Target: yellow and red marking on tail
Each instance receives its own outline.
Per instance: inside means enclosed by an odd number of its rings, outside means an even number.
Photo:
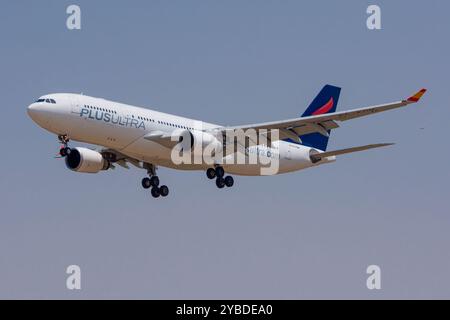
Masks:
[[[418,102],[421,98],[427,91],[428,90],[424,88],[422,89],[412,96],[407,99],[407,101],[412,102]]]

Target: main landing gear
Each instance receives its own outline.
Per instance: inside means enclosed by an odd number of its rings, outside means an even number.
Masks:
[[[67,135],[60,135],[59,134],[58,139],[62,145],[59,151],[59,155],[62,157],[65,157],[69,155],[71,150],[68,146],[69,141],[70,141]]]
[[[150,189],[151,187],[151,195],[155,198],[161,197],[165,197],[169,195],[169,188],[165,185],[160,186],[160,182],[159,178],[156,174],[156,167],[152,165],[148,165],[147,168],[149,176],[142,179],[142,187],[145,189]]]
[[[212,180],[212,179],[216,178],[216,186],[220,189],[224,188],[225,186],[228,187],[232,187],[234,184],[234,180],[232,176],[228,176],[224,177],[225,176],[225,172],[223,168],[224,167],[218,166],[216,167],[207,169],[206,174],[208,178]]]

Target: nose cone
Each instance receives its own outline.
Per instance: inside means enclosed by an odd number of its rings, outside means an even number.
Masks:
[[[42,127],[46,128],[48,124],[49,120],[49,117],[48,110],[46,110],[45,106],[39,103],[34,103],[30,105],[29,105],[27,109],[27,112],[30,118],[37,124]]]
[[[39,109],[39,105],[35,103],[32,104],[27,107],[27,112],[31,119],[34,119],[32,120],[37,121],[39,117],[40,110]]]

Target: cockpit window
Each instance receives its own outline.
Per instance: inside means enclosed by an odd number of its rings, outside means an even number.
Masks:
[[[45,102],[47,103],[56,104],[56,101],[53,99],[48,99],[50,98],[45,99],[41,98],[37,100],[34,102],[39,103]]]

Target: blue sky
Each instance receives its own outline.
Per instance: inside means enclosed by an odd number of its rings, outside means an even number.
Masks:
[[[450,5],[447,1],[198,1],[2,1],[0,13],[2,118],[0,129],[3,154],[0,185],[1,204],[0,243],[0,298],[367,298],[450,298],[450,280],[448,180],[449,176],[448,122],[449,112],[448,82],[450,49],[448,13]],[[424,86],[430,90],[421,103],[406,109],[348,122],[331,134],[330,150],[377,142],[396,142],[394,147],[341,157],[334,164],[287,175],[257,178],[235,177],[235,188],[219,191],[202,172],[188,172],[160,169],[160,178],[171,187],[171,197],[157,202],[139,184],[146,172],[122,169],[90,176],[69,172],[61,160],[52,159],[58,148],[57,138],[37,127],[26,115],[26,106],[41,95],[53,92],[83,93],[225,125],[250,123],[298,117],[326,82],[343,87],[338,109],[343,110],[402,99]],[[74,263],[82,268],[82,291],[75,292],[65,289],[65,268]],[[369,31],[366,27],[366,7],[375,2],[382,9],[382,31]],[[78,3],[82,12],[82,30],[70,32],[66,27],[66,7]],[[366,290],[366,268],[375,263],[382,269],[382,291]]]

